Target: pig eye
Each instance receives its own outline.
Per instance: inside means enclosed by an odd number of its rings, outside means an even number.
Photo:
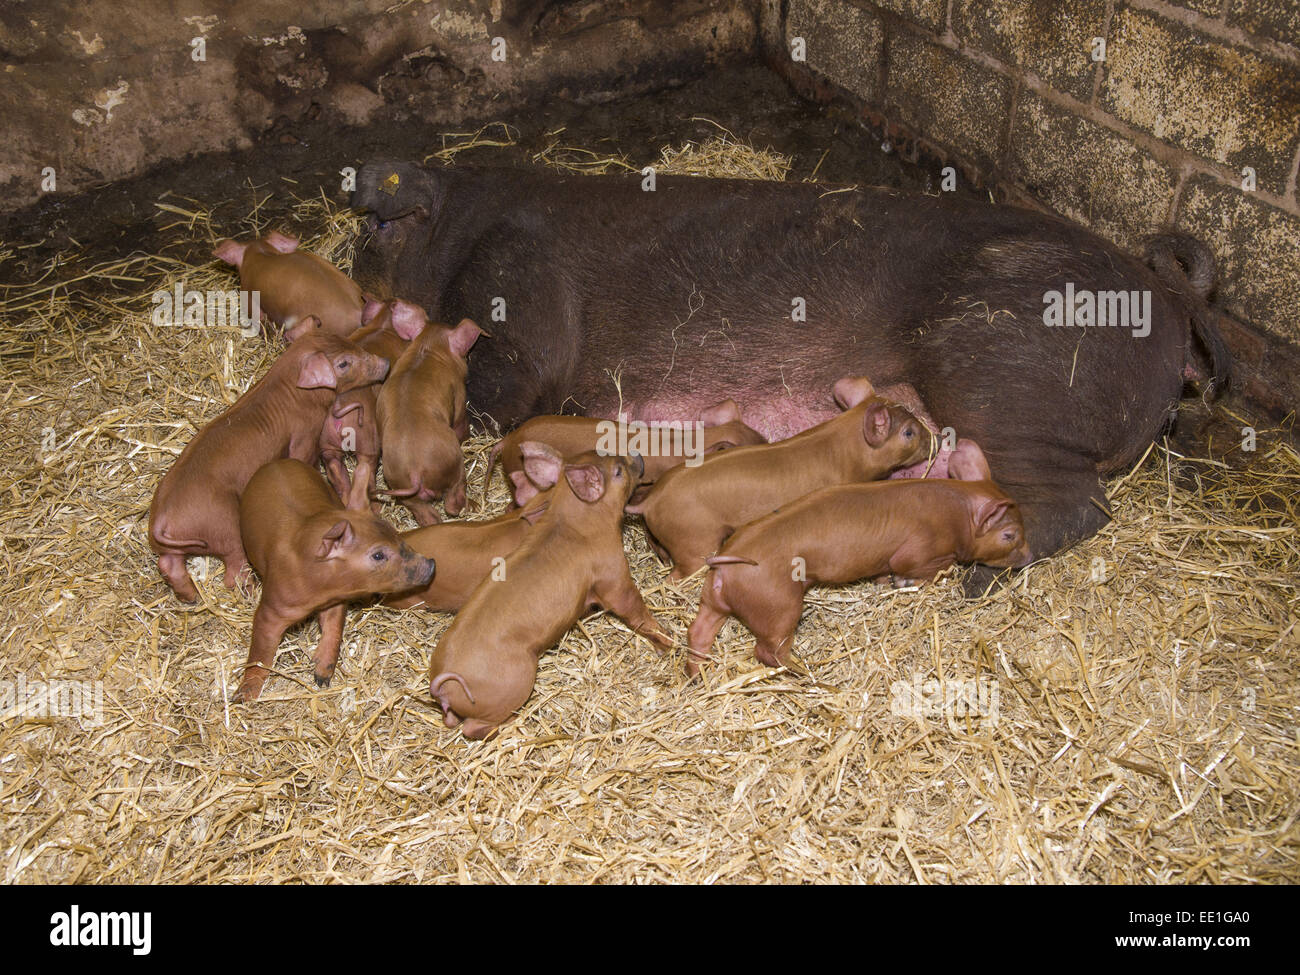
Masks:
[[[346,358],[340,359],[337,366],[340,371],[347,370],[350,366],[350,359]]]
[[[386,551],[382,549],[372,551],[371,558],[373,562],[380,563],[388,560],[388,555]]]
[[[390,225],[390,221],[386,221],[380,220],[377,225],[377,229],[381,231],[387,229]]]

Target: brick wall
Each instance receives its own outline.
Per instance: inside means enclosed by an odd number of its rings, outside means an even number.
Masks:
[[[806,93],[847,98],[902,151],[931,153],[1012,202],[1044,207],[1082,223],[1130,250],[1144,234],[1166,226],[1188,231],[1211,245],[1220,263],[1219,296],[1226,313],[1222,327],[1240,363],[1239,389],[1274,414],[1295,409],[1300,381],[1300,210],[1300,4],[1290,0],[838,0],[769,0],[763,11],[768,58]],[[1254,189],[1243,189],[1245,166],[1254,173]],[[797,38],[803,38],[805,61],[796,60]]]

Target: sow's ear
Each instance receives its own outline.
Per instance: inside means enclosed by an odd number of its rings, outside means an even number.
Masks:
[[[283,254],[293,253],[298,248],[299,243],[298,239],[282,233],[278,231],[270,231],[264,236],[264,241],[276,251]]]
[[[316,557],[321,560],[339,557],[355,540],[355,532],[350,522],[346,520],[340,520],[324,533]]]
[[[867,399],[875,395],[874,387],[866,377],[846,377],[837,381],[833,388],[833,393],[836,403],[844,410],[850,409]]]
[[[525,441],[520,444],[520,449],[523,459],[524,472],[529,480],[540,489],[544,490],[552,487],[557,483],[564,465],[562,456],[547,444],[535,441]]]
[[[605,478],[599,467],[593,464],[564,466],[564,475],[574,493],[584,502],[593,503],[600,500],[605,492]]]
[[[425,220],[435,211],[435,180],[429,172],[415,163],[375,160],[363,166],[357,176],[357,185],[350,198],[351,208],[371,211],[382,222],[415,213]]]

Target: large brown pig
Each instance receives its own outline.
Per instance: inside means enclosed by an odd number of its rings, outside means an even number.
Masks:
[[[149,540],[164,578],[183,601],[194,602],[199,596],[185,565],[186,555],[212,555],[225,562],[225,585],[231,588],[247,562],[239,537],[239,496],[254,473],[265,464],[286,456],[314,465],[318,458],[322,427],[338,393],[381,381],[389,369],[389,362],[331,334],[317,331],[294,341],[255,385],[193,438],[160,482],[150,507]]]
[[[520,444],[529,440],[549,444],[565,457],[594,450],[604,453],[627,453],[621,449],[608,450],[601,446],[606,441],[648,440],[647,450],[633,444],[629,447],[643,457],[645,468],[640,491],[645,491],[669,470],[681,464],[698,464],[706,456],[732,447],[765,443],[763,436],[742,422],[740,411],[734,400],[727,399],[700,413],[698,431],[692,421],[661,425],[573,416],[542,416],[526,421],[493,447],[492,462],[500,455],[503,471],[512,486],[515,503],[522,506],[539,491],[524,475]]]
[[[321,458],[332,485],[350,509],[359,510],[366,507],[375,488],[377,467],[381,451],[377,419],[377,388],[366,386],[342,394],[338,397],[322,430]],[[367,301],[363,327],[350,335],[349,340],[366,351],[396,362],[428,323],[423,311],[416,306],[400,300],[383,302]],[[349,475],[343,456],[348,449],[357,455],[355,478]]]
[[[461,726],[466,738],[486,738],[523,705],[531,693],[541,652],[558,642],[582,614],[596,605],[622,617],[634,630],[664,649],[672,643],[648,610],[630,575],[622,542],[623,509],[642,471],[641,460],[587,453],[567,461],[545,444],[521,444],[529,477],[538,485],[555,484],[546,509],[518,549],[506,557],[501,580],[490,576],[479,585],[438,642],[429,666],[431,696],[441,704],[448,727]]]
[[[1175,413],[1186,376],[1208,375],[1214,388],[1227,378],[1230,362],[1205,299],[1214,284],[1214,257],[1190,237],[1164,234],[1148,241],[1144,263],[1083,228],[1041,212],[943,194],[931,196],[886,188],[659,176],[651,193],[638,176],[587,176],[375,160],[360,170],[352,205],[371,211],[353,273],[368,290],[407,296],[448,322],[505,309],[504,321],[493,320],[493,343],[476,351],[469,386],[470,403],[506,430],[537,414],[579,411],[595,417],[625,412],[647,420],[685,416],[728,395],[739,401],[749,424],[772,440],[796,433],[834,414],[827,390],[840,375],[868,374],[882,387],[911,381],[936,419],[982,444],[1004,487],[1019,501],[1034,554],[1045,556],[1099,529],[1107,519],[1100,476],[1124,470],[1138,459]],[[1045,321],[1053,295],[1138,295],[1147,311],[1124,326],[1056,326]]]
[[[644,501],[627,509],[642,514],[657,551],[674,562],[673,579],[685,578],[704,566],[705,561],[734,529],[815,489],[833,484],[870,481],[925,458],[932,443],[923,426],[910,412],[877,396],[866,377],[846,377],[835,383],[834,398],[846,412],[790,439],[773,444],[735,448],[699,467],[677,467],[667,473]]]
[[[1018,507],[990,478],[981,453],[981,480],[938,479],[898,480],[831,486],[811,493],[776,511],[740,527],[709,560],[699,611],[689,630],[690,674],[697,673],[726,617],[735,616],[756,636],[755,657],[769,666],[786,665],[806,592],[812,585],[848,583],[889,574],[906,581],[927,581],[957,561],[1004,567],[1025,565],[1031,560]],[[953,457],[979,448],[963,440]]]
[[[361,290],[350,278],[332,264],[315,254],[299,248],[299,240],[273,230],[260,239],[250,241],[220,240],[214,249],[213,255],[239,269],[241,289],[260,292],[260,306],[266,317],[287,330],[308,315],[318,316],[322,329],[345,338],[361,326],[364,301]]]
[[[285,459],[264,465],[249,482],[240,501],[240,531],[245,550],[262,583],[262,594],[255,614],[248,662],[235,701],[252,701],[259,696],[284,633],[291,626],[314,614],[319,618],[321,638],[313,659],[315,684],[322,687],[330,682],[337,662],[347,603],[366,595],[394,592],[428,584],[435,571],[435,562],[412,551],[389,524],[370,511],[347,511],[316,470],[297,460]]]
[[[454,328],[438,323],[428,323],[393,367],[377,398],[377,419],[384,459],[384,472],[390,495],[401,500],[421,526],[439,523],[439,516],[432,502],[442,497],[448,515],[458,515],[465,505],[464,460],[460,445],[469,432],[466,414],[466,356],[481,332],[474,322],[466,318]]]

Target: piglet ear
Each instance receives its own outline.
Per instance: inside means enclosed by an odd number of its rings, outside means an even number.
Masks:
[[[313,333],[321,328],[321,321],[316,315],[310,315],[299,320],[292,326],[285,330],[284,336],[287,343],[291,343],[305,336]]]
[[[605,478],[599,467],[593,464],[569,465],[564,467],[564,475],[571,489],[583,502],[592,503],[600,500],[605,492]]]
[[[406,301],[399,300],[392,302],[390,318],[393,331],[408,343],[419,336],[427,324],[427,317],[424,311],[418,306]]]
[[[349,520],[340,520],[324,533],[316,557],[321,560],[339,557],[355,540],[355,532]]]
[[[562,456],[547,444],[535,441],[525,441],[520,444],[520,449],[523,459],[524,472],[532,483],[543,490],[554,486],[558,481],[564,465]]]
[[[718,426],[726,423],[740,421],[741,415],[738,404],[732,399],[728,398],[706,409],[700,413],[699,420],[706,426]]]
[[[480,328],[470,318],[464,318],[448,335],[448,345],[453,355],[460,359],[464,359],[481,334]]]
[[[874,448],[880,447],[887,439],[891,431],[892,423],[888,406],[882,402],[878,402],[866,409],[863,421],[863,436],[867,443]]]
[[[384,302],[370,295],[363,294],[363,298],[364,304],[361,319],[362,326],[368,324],[379,312],[384,306]]]
[[[843,410],[848,410],[869,398],[875,395],[874,387],[866,377],[843,377],[836,382],[833,388],[833,395],[836,402]]]
[[[297,386],[305,389],[322,388],[336,388],[337,382],[337,377],[329,357],[321,351],[315,351],[302,358]]]
[[[986,458],[982,450],[976,442],[966,439],[959,439],[948,460],[948,470],[950,478],[969,481],[981,481],[992,480],[990,469]]]
[[[1007,516],[1015,502],[1007,498],[988,499],[981,505],[975,516],[975,527],[977,537],[993,532]]]
[[[276,231],[269,231],[263,239],[270,246],[279,253],[292,253],[298,248],[299,242],[296,238]]]
[[[218,241],[213,251],[213,256],[236,267],[240,267],[246,249],[248,245],[231,239],[223,239]]]

